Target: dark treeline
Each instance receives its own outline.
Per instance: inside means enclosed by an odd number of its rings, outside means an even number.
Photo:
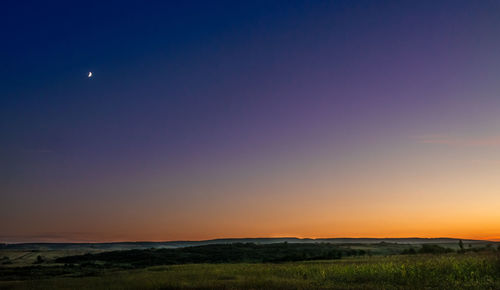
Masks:
[[[441,254],[454,252],[455,251],[449,248],[436,245],[422,245],[422,247],[418,249],[412,248],[406,249],[401,253],[404,254]]]
[[[403,251],[402,254],[442,254],[455,252],[460,253],[475,252],[496,251],[500,251],[500,245],[495,249],[492,244],[488,244],[483,247],[473,247],[469,243],[469,248],[465,248],[462,242],[459,242],[459,249],[456,251],[450,248],[444,247],[439,245],[429,244],[423,244],[420,248],[416,249],[412,247]]]
[[[365,255],[370,253],[363,250],[357,250],[325,243],[311,244],[290,244],[286,243],[266,244],[240,243],[226,244],[199,246],[174,249],[157,249],[137,250],[115,251],[74,256],[69,256],[56,259],[56,263],[75,264],[95,263],[102,262],[112,264],[125,264],[137,267],[193,263],[217,263],[240,262],[250,262],[254,263],[263,262],[279,262],[312,260],[331,259],[339,259],[343,257],[350,256]]]

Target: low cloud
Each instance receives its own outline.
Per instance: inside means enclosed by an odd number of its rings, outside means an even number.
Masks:
[[[438,144],[454,146],[473,147],[493,147],[500,146],[500,136],[476,137],[459,137],[450,135],[442,134],[430,134],[428,135],[422,135],[413,137],[418,143],[431,144]]]

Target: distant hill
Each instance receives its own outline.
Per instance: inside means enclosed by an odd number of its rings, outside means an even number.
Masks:
[[[220,239],[197,241],[179,241],[157,242],[122,242],[100,243],[27,243],[5,244],[0,244],[0,249],[35,250],[64,250],[81,249],[104,250],[122,250],[139,249],[162,248],[178,248],[194,246],[221,244],[246,243],[262,244],[283,243],[319,243],[342,244],[369,244],[384,243],[407,244],[441,244],[458,243],[459,239],[449,238],[335,238],[303,239],[290,237],[288,238],[242,238]],[[478,240],[461,239],[465,243],[471,244],[474,243],[486,243],[490,241]]]

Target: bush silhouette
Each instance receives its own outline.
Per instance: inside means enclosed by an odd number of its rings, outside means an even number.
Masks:
[[[33,263],[38,264],[39,264],[44,262],[43,258],[39,255],[38,255],[35,262]]]
[[[420,250],[418,251],[419,253],[430,254],[440,254],[453,252],[453,250],[452,249],[443,247],[438,245],[428,244],[424,244]]]

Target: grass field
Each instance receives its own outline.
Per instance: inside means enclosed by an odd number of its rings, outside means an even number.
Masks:
[[[18,250],[0,250],[0,267],[4,266],[13,267],[17,267],[33,265],[36,261],[38,256],[42,257],[46,260],[53,260],[60,257],[64,257],[70,255],[80,255],[88,253],[98,253],[103,251],[95,250],[90,250],[84,249],[86,250],[32,250],[28,251]],[[9,259],[9,264],[1,265],[5,257]]]
[[[30,279],[22,281],[0,281],[0,289],[403,289],[500,289],[500,259],[497,253],[490,253],[479,253],[428,255],[405,255],[362,257],[348,258],[340,260],[277,263],[194,264],[159,266],[130,270],[116,270],[104,269],[85,277],[62,277],[43,279]]]

